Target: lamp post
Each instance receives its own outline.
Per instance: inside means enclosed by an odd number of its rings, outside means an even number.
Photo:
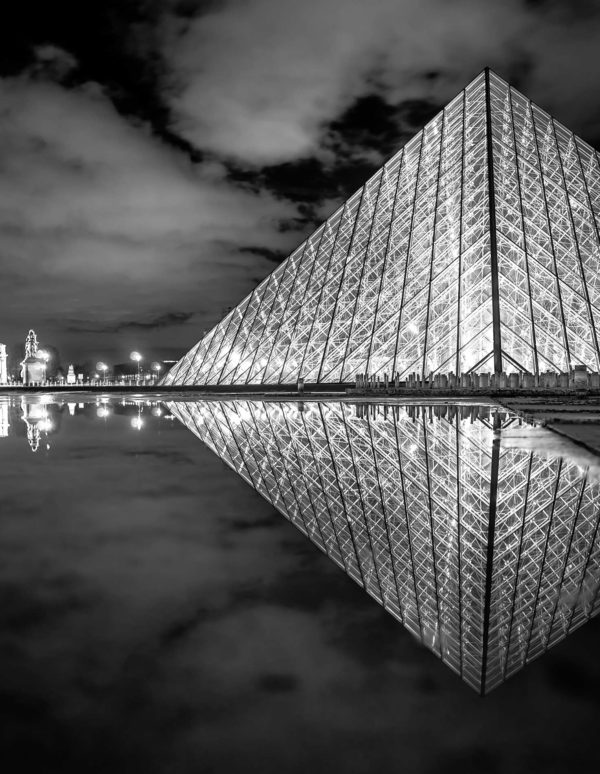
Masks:
[[[152,370],[156,372],[155,381],[156,382],[158,381],[162,367],[161,363],[157,362],[153,362],[151,366]]]
[[[97,370],[101,372],[102,374],[103,383],[106,384],[106,373],[108,369],[108,365],[105,363],[101,361],[96,364],[96,366]]]
[[[136,384],[139,384],[140,380],[140,363],[143,359],[143,357],[138,351],[133,351],[130,355],[130,359],[137,363],[137,377]]]

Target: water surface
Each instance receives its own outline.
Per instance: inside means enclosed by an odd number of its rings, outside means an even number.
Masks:
[[[494,430],[494,410],[443,412],[441,408],[364,409],[339,404],[153,401],[114,398],[49,402],[13,396],[0,401],[0,559],[1,739],[5,754],[20,752],[13,772],[33,766],[48,772],[332,771],[366,772],[382,767],[414,771],[563,771],[589,760],[596,724],[600,670],[596,659],[600,630],[594,618],[482,701],[447,666],[465,674],[465,628],[475,625],[476,643],[484,630],[464,618],[464,599],[481,600],[481,589],[463,570],[456,584],[460,516],[452,533],[454,510],[425,530],[413,556],[422,556],[411,598],[412,571],[373,529],[383,507],[400,529],[390,505],[409,493],[409,528],[390,544],[405,547],[412,523],[440,514],[429,501],[454,501],[461,485],[488,515],[494,438],[517,428]],[[523,584],[502,569],[498,600],[512,599],[503,589],[523,590],[522,625],[512,615],[512,635],[501,665],[523,662],[524,625],[534,620],[529,657],[547,640],[558,639],[566,615],[589,617],[594,609],[593,537],[596,487],[584,464],[522,442],[528,431],[520,429],[521,442],[499,447],[497,501],[518,515],[506,528],[507,556],[520,547]],[[488,631],[509,631],[512,606],[490,608]],[[458,426],[464,427],[464,444],[476,444],[482,468],[455,452]],[[538,487],[533,515],[523,518],[523,482]],[[549,593],[538,598],[537,617],[528,615],[527,593],[538,584]],[[348,542],[333,537],[346,512]],[[548,510],[544,493],[557,490],[559,507]],[[338,475],[336,486],[326,479],[327,454]],[[393,448],[402,465],[404,484],[390,455]],[[490,610],[510,611],[494,625]],[[478,540],[477,566],[487,579]],[[425,545],[440,551],[434,566]],[[233,464],[259,492],[229,468]],[[328,556],[314,547],[319,535]],[[562,592],[562,571],[571,584]],[[514,536],[530,528],[527,541]],[[487,535],[483,518],[477,538]]]

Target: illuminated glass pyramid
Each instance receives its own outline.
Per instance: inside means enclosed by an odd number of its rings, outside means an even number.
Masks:
[[[600,371],[598,331],[600,320],[600,168],[596,152],[488,69],[479,76],[172,368],[161,383],[198,385],[294,383],[301,376],[307,383],[353,381],[357,373],[396,374],[483,371],[565,371],[577,363]]]
[[[585,471],[573,462],[504,443],[505,432],[519,421],[516,415],[497,406],[457,405],[354,406],[338,402],[319,402],[207,401],[167,403],[169,410],[413,634],[476,691],[487,693],[600,611],[600,484],[587,478]]]

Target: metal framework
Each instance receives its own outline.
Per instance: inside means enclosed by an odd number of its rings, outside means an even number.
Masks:
[[[352,381],[357,373],[420,373],[519,370],[526,372],[565,371],[579,363],[600,371],[597,322],[600,318],[600,167],[596,151],[487,69],[460,94],[172,368],[161,383],[202,385],[294,383],[299,377],[308,382]]]
[[[340,402],[308,403],[212,400],[167,403],[169,410],[425,645],[478,692],[487,693],[598,612],[600,580],[600,484],[587,480],[585,471],[567,461],[499,444],[498,431],[518,421],[512,412],[488,406],[353,406]]]

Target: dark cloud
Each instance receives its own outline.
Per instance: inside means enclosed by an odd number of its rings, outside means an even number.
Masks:
[[[316,227],[347,198],[389,158],[397,152],[442,106],[426,100],[408,100],[396,105],[389,104],[380,94],[373,93],[359,98],[323,130],[322,153],[319,157],[306,158],[280,164],[265,166],[258,170],[227,163],[229,180],[256,190],[266,190],[295,202],[301,216],[289,222],[289,227],[296,233]],[[270,254],[279,262],[286,256],[252,247],[243,249],[266,257]],[[279,231],[285,230],[286,222],[280,222]]]
[[[56,622],[62,617],[88,609],[99,602],[97,597],[88,591],[83,584],[73,585],[73,577],[66,583],[61,579],[53,578],[51,584],[44,589],[26,590],[13,583],[0,583],[0,629],[11,636],[21,636],[36,629],[45,627],[50,620]]]
[[[271,516],[265,516],[261,518],[250,521],[248,520],[235,520],[229,525],[234,529],[240,530],[242,531],[260,529],[271,529],[275,527],[281,526],[282,522],[278,513],[274,512]]]
[[[164,648],[169,648],[184,640],[197,630],[197,628],[201,626],[208,621],[213,619],[215,615],[215,611],[205,607],[193,611],[193,613],[179,620],[172,622],[159,636],[159,647]]]
[[[525,6],[540,12],[546,21],[549,13],[563,20],[579,23],[583,20],[588,19],[594,19],[600,16],[600,9],[597,0],[571,0],[567,4],[561,0],[524,0]]]
[[[503,766],[502,756],[498,751],[487,749],[480,745],[475,744],[466,749],[458,750],[445,750],[439,758],[438,762],[431,767],[426,774],[436,774],[440,771],[461,772],[461,774],[479,774],[484,771],[488,774],[498,774],[506,770]]]
[[[158,134],[168,134],[169,110],[162,97],[162,85],[166,76],[166,65],[160,53],[160,23],[166,9],[161,0],[90,0],[83,5],[75,0],[62,0],[58,4],[24,0],[14,5],[9,34],[0,54],[0,71],[6,75],[15,75],[25,71],[29,74],[51,76],[73,87],[90,82],[100,83],[119,112],[150,123]],[[71,66],[66,68],[59,63],[67,59]]]
[[[587,701],[593,704],[598,700],[600,685],[598,679],[587,674],[586,670],[573,661],[567,659],[557,658],[547,664],[546,673],[549,681],[553,688],[565,696],[574,698],[580,701]]]
[[[248,246],[246,247],[241,247],[239,252],[263,257],[267,260],[277,264],[282,262],[287,257],[287,253],[270,250],[266,248],[257,246],[252,247]]]
[[[522,51],[517,51],[513,56],[504,73],[504,78],[518,89],[527,91],[527,85],[532,80],[535,75],[535,69],[537,65],[537,57],[530,52]]]
[[[66,326],[66,330],[76,333],[80,333],[87,332],[91,333],[114,334],[129,331],[138,331],[155,330],[170,327],[176,327],[187,323],[193,318],[195,313],[191,312],[167,312],[149,320],[135,320],[123,321],[109,325],[105,325],[101,323],[91,324],[87,321],[83,320],[65,320]]]
[[[360,97],[337,119],[330,124],[330,131],[337,145],[345,145],[352,149],[358,148],[363,151],[378,151],[385,157],[395,153],[402,144],[413,135],[416,129],[422,126],[438,112],[442,106],[423,100],[411,100],[395,105],[389,103],[379,95],[371,94]]]
[[[286,674],[264,674],[259,677],[258,682],[258,688],[269,693],[287,693],[295,691],[299,688],[299,681],[294,675]]]
[[[194,316],[194,312],[169,312],[147,321],[131,321],[120,323],[117,327],[115,332],[117,332],[134,329],[141,329],[143,330],[177,326],[187,323]]]

